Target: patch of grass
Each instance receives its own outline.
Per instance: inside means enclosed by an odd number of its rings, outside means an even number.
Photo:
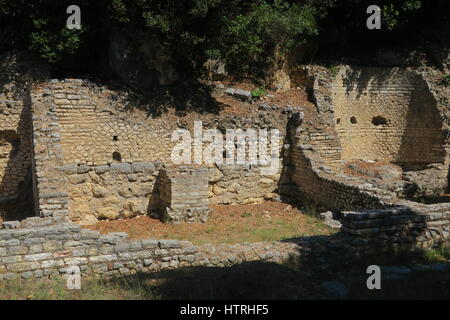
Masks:
[[[267,91],[263,88],[260,87],[256,89],[251,92],[253,98],[260,98],[264,95],[267,95]]]
[[[331,73],[331,74],[334,79],[337,75],[339,71],[339,67],[340,69],[339,65],[332,65],[328,68]]]
[[[447,87],[448,86],[450,86],[450,74],[448,74],[444,76],[441,82],[443,85]]]
[[[143,299],[150,300],[157,300],[160,298],[154,291],[144,287],[137,275],[124,278],[117,278],[110,281],[96,278],[81,278],[81,290],[69,290],[66,286],[66,280],[61,277],[54,279],[37,280],[31,279],[5,280],[0,283],[0,300],[114,300],[118,299],[123,300],[139,300]]]
[[[241,214],[241,217],[244,218],[251,217],[252,215],[252,213],[248,212],[243,212],[245,213]]]
[[[450,246],[446,246],[448,247],[440,247],[432,249],[425,251],[424,255],[427,262],[439,262],[443,261],[450,260]]]
[[[190,241],[197,245],[209,243],[228,243],[251,242],[274,241],[313,235],[322,235],[331,234],[336,232],[325,225],[313,215],[304,214],[286,203],[267,202],[259,204],[227,206],[221,205],[212,205],[213,212],[207,222],[202,224],[189,224],[169,225],[147,217],[138,218],[121,221],[103,222],[91,227],[104,233],[121,231],[129,233],[130,238],[137,239],[153,238],[162,239],[173,239]]]

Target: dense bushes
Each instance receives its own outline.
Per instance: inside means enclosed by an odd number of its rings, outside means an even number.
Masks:
[[[250,9],[225,22],[217,37],[218,40],[215,49],[216,55],[233,67],[235,71],[256,73],[260,70],[264,70],[267,63],[267,58],[273,55],[275,49],[285,51],[294,46],[299,46],[309,36],[317,34],[317,28],[314,7],[307,5],[299,6],[294,4],[292,5],[284,1],[276,1],[272,4],[262,1],[252,5]]]
[[[283,52],[312,38],[326,50],[335,54],[338,50],[327,48],[327,43],[335,47],[338,40],[348,49],[348,39],[364,39],[374,42],[374,32],[368,34],[365,25],[367,17],[366,8],[374,1],[364,0],[191,0],[78,0],[76,4],[81,7],[83,28],[79,30],[69,30],[65,28],[66,8],[73,3],[65,0],[0,0],[0,52],[15,49],[31,50],[60,70],[75,65],[79,70],[91,69],[102,61],[107,53],[109,35],[119,28],[131,32],[138,30],[158,36],[177,59],[180,67],[190,72],[200,70],[199,66],[209,58],[219,58],[226,62],[232,72],[240,73],[244,72],[257,73],[264,70],[268,59],[276,48]],[[422,0],[381,0],[377,2],[383,11],[383,29],[376,34],[376,42],[388,38],[402,39],[405,34],[413,34],[428,24],[420,19],[431,18],[437,23],[448,22],[448,18],[440,15],[440,8],[444,8],[446,0],[436,0],[431,5]]]

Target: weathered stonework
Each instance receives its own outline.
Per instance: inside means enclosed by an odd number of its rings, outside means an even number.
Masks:
[[[450,203],[422,204],[411,200],[420,196],[434,196],[448,191],[450,114],[449,89],[441,87],[438,80],[442,75],[438,71],[413,69],[383,69],[342,67],[335,77],[326,68],[303,67],[302,79],[316,107],[315,114],[299,109],[289,111],[263,106],[248,116],[193,113],[184,117],[177,115],[148,118],[120,110],[118,105],[113,105],[113,93],[86,81],[73,79],[46,82],[26,89],[19,100],[7,94],[0,95],[0,213],[6,218],[0,231],[0,279],[43,277],[66,273],[69,266],[78,264],[83,274],[111,276],[189,266],[227,266],[253,260],[284,262],[290,259],[317,259],[323,263],[334,263],[369,252],[400,246],[411,248],[448,244],[450,231]],[[279,199],[279,194],[292,198],[303,197],[333,211],[333,216],[342,223],[341,232],[334,236],[296,239],[291,242],[194,246],[190,243],[173,240],[128,240],[125,233],[102,234],[83,229],[79,225],[126,218],[162,211],[164,220],[175,223],[206,221],[209,212],[208,203],[237,204]],[[193,120],[202,120],[205,129],[216,128],[223,132],[230,128],[277,128],[281,131],[280,170],[271,175],[263,175],[259,166],[243,164],[204,165],[172,168],[171,152],[176,142],[171,139],[172,131],[182,128],[192,131]],[[20,194],[21,185],[32,178],[36,217],[18,221],[7,216],[12,209],[2,205]],[[351,163],[353,170],[362,175],[352,176],[346,173],[351,161],[384,161],[397,168],[380,175]]]
[[[53,199],[63,206],[49,206],[44,197],[39,197],[40,205],[39,211],[41,215],[48,215],[50,210],[55,210],[69,215],[72,220],[82,224],[92,224],[102,219],[112,220],[122,218],[126,218],[149,213],[155,208],[155,182],[160,169],[172,164],[171,153],[176,142],[171,140],[173,132],[181,126],[193,132],[194,120],[203,122],[204,129],[215,128],[224,131],[230,128],[277,128],[280,132],[282,142],[290,114],[281,110],[264,110],[249,118],[234,116],[217,116],[199,113],[193,117],[191,123],[184,119],[182,124],[179,117],[168,116],[164,119],[144,119],[139,116],[131,116],[110,106],[111,101],[102,94],[88,81],[71,79],[60,81],[52,81],[33,90],[34,128],[38,192],[43,192],[48,180],[54,190],[53,194],[57,199]],[[276,197],[281,170],[269,176],[261,174],[259,166],[223,164],[215,166],[207,165],[209,182],[207,196],[211,203],[233,204],[258,202]]]
[[[162,213],[162,218],[164,222],[173,223],[178,223],[185,222],[189,223],[196,222],[206,222],[211,211],[208,206],[208,172],[207,168],[191,166],[179,166],[161,170],[158,181],[159,199],[160,209]]]
[[[419,246],[429,246],[443,240],[442,235],[434,231],[426,231],[421,241],[420,235],[410,239],[401,235],[388,237],[384,234],[353,231],[351,235],[343,232],[330,236],[308,237],[293,239],[289,242],[244,243],[195,246],[191,243],[186,241],[146,239],[142,240],[129,240],[126,233],[118,232],[103,235],[93,230],[88,230],[61,218],[41,218],[37,217],[24,220],[14,229],[0,230],[0,280],[23,278],[47,278],[67,274],[69,266],[79,266],[82,276],[95,275],[106,277],[120,276],[141,272],[152,272],[177,268],[197,266],[208,266],[225,267],[251,261],[262,261],[278,263],[311,263],[316,266],[319,262],[322,267],[344,264],[357,257],[383,252],[393,247],[409,249]],[[388,218],[398,220],[398,225],[404,224],[404,217],[409,216],[405,209],[387,212],[343,213],[345,223],[356,224],[367,230],[368,222]],[[443,214],[432,216],[425,224],[436,225],[449,224],[450,219]]]
[[[381,69],[378,73],[371,69],[352,69],[348,67],[342,70],[334,80],[327,71],[322,69],[313,70],[310,76],[314,78],[311,89],[316,101],[319,121],[313,127],[303,122],[288,129],[294,147],[287,162],[287,167],[292,175],[292,181],[297,188],[290,188],[288,194],[305,196],[325,208],[334,210],[336,218],[342,222],[344,232],[360,235],[370,235],[428,246],[432,245],[431,238],[440,243],[448,243],[449,235],[448,214],[450,210],[450,203],[427,205],[407,200],[408,186],[412,183],[423,183],[416,187],[425,194],[433,195],[445,192],[448,187],[449,139],[445,135],[447,124],[441,121],[447,117],[449,104],[442,99],[436,99],[445,89],[438,89],[432,81],[433,77],[415,70]],[[359,171],[369,177],[349,176],[344,173],[343,162],[350,160],[380,160],[380,158],[400,165],[403,172],[387,178],[400,179],[392,182],[376,175],[371,176],[368,170]],[[395,126],[388,122],[378,127],[369,121],[376,114],[384,115],[396,122]],[[331,155],[341,149],[342,160],[330,161],[327,150],[331,145]],[[350,116],[352,112],[360,119],[353,123]],[[383,98],[387,99],[388,105],[380,103]],[[422,92],[420,99],[414,95]],[[420,140],[414,137],[422,133]],[[342,76],[351,71],[351,76]],[[320,141],[335,141],[331,144]],[[398,91],[393,83],[401,87]],[[390,155],[377,152],[391,152]],[[384,217],[375,220],[371,217]],[[344,114],[347,122],[343,124]]]

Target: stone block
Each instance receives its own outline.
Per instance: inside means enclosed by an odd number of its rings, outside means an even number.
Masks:
[[[132,171],[135,173],[153,173],[155,170],[155,166],[153,163],[149,162],[136,162],[132,164]]]
[[[132,173],[132,169],[131,164],[125,163],[120,163],[116,164],[111,164],[110,167],[111,173],[120,174],[127,174]]]

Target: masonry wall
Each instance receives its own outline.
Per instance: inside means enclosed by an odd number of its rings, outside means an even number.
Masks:
[[[347,233],[388,239],[395,242],[412,243],[420,247],[431,247],[435,245],[446,245],[450,239],[450,204],[442,204],[423,206],[413,204],[412,207],[400,206],[384,210],[345,211],[337,214],[337,216],[343,224],[342,230]]]
[[[277,263],[310,263],[316,266],[319,262],[322,266],[343,265],[355,258],[382,252],[393,247],[400,248],[430,247],[443,241],[448,244],[448,233],[449,217],[444,214],[425,215],[421,218],[424,223],[419,233],[409,233],[409,237],[405,237],[396,231],[392,234],[388,233],[367,234],[363,232],[354,234],[340,233],[331,236],[305,237],[288,242],[277,242],[205,245],[196,246],[186,241],[149,239],[137,240],[129,240],[127,233],[117,233],[101,234],[96,231],[81,228],[77,225],[53,218],[30,218],[19,223],[8,224],[15,229],[0,229],[0,281],[19,278],[50,278],[67,274],[70,266],[76,266],[80,269],[82,276],[93,275],[107,277],[127,275],[139,272],[151,272],[186,267],[204,266],[213,267],[226,267],[245,262],[258,261]],[[405,212],[398,211],[398,215],[381,211],[377,213],[356,213],[358,217],[351,217],[354,213],[343,214],[350,220],[366,228],[368,219],[387,218],[397,221],[396,226],[403,230],[408,229],[408,220],[404,221]]]
[[[337,178],[334,172],[324,166],[320,160],[314,153],[310,146],[301,145],[293,150],[291,161],[295,169],[291,180],[296,184],[298,193],[312,200],[320,207],[327,209],[340,210],[357,210],[371,208],[383,208],[389,205],[389,200],[393,200],[393,195],[376,188],[371,187],[367,188],[364,181],[352,180],[341,177]]]
[[[171,153],[177,141],[171,141],[173,131],[184,127],[193,135],[193,121],[202,121],[204,129],[215,128],[225,133],[227,129],[278,129],[280,133],[280,166],[277,171],[268,175],[262,173],[261,168],[255,165],[203,165],[208,167],[208,196],[211,203],[231,204],[259,202],[263,200],[276,198],[281,174],[281,166],[286,127],[289,115],[277,110],[262,111],[250,116],[222,115],[192,112],[186,119],[169,113],[159,117],[145,117],[137,110],[133,113],[121,111],[119,105],[110,105],[115,101],[108,91],[81,80],[71,80],[57,81],[53,80],[43,86],[35,88],[33,92],[34,125],[37,183],[38,193],[46,193],[38,198],[40,215],[49,215],[53,209],[56,213],[68,213],[73,221],[83,224],[91,224],[103,219],[114,220],[149,213],[154,207],[155,183],[159,170],[172,163]],[[145,167],[144,171],[135,168]]]
[[[59,119],[53,99],[53,90],[59,89],[52,84],[46,84],[34,89],[31,95],[33,118],[33,159],[32,163],[33,175],[33,181],[35,208],[35,215],[44,217],[57,216],[67,216],[69,212],[69,203],[66,178],[60,169],[63,163],[63,157],[61,143],[60,127],[58,121]]]
[[[113,220],[121,218],[131,218],[136,216],[150,213],[159,209],[160,205],[159,191],[156,184],[159,173],[164,166],[161,162],[134,162],[95,166],[71,164],[64,165],[60,169],[64,176],[69,203],[69,216],[71,220],[83,225],[93,224],[101,220]],[[280,176],[280,171],[273,175],[261,175],[260,168],[247,165],[224,165],[208,167],[208,191],[206,196],[212,204],[256,203],[265,199],[269,200],[277,197],[276,193],[278,189],[277,182]]]
[[[291,255],[296,255],[298,247],[294,244],[282,243],[259,243],[228,246],[207,246],[198,247],[187,241],[147,239],[143,240],[127,240],[127,233],[112,233],[104,235],[92,230],[82,229],[77,225],[70,223],[55,223],[46,219],[38,218],[22,222],[24,228],[0,230],[0,280],[20,278],[45,278],[68,273],[68,267],[76,265],[80,268],[83,275],[95,274],[105,276],[127,275],[137,271],[156,271],[181,267],[198,266],[228,266],[246,261],[257,261],[280,262],[287,261]]]
[[[448,120],[450,111],[448,97],[449,88],[442,86],[442,73],[432,69],[427,70],[387,68],[353,68],[349,66],[340,66],[340,72],[335,76],[326,68],[313,66],[304,68],[310,95],[316,106],[317,115],[305,115],[305,121],[300,125],[289,128],[292,148],[290,159],[286,163],[293,181],[302,195],[328,208],[351,210],[352,206],[359,209],[381,208],[398,202],[403,198],[415,199],[423,196],[431,197],[448,192],[449,160],[449,137]],[[346,176],[343,170],[343,162],[356,159],[395,162],[401,165],[403,170],[402,181],[390,183],[375,179],[370,180],[355,176]]]
[[[4,94],[0,96],[0,219],[8,219],[17,215],[17,208],[11,209],[11,203],[20,198],[20,194],[28,191],[24,189],[31,187],[31,166],[32,144],[32,128],[30,98],[24,95],[21,99],[17,99]],[[27,206],[33,205],[28,202]],[[26,207],[21,209],[26,211]],[[24,212],[25,216],[28,213]]]
[[[347,160],[383,160],[403,164],[407,167],[422,166],[432,163],[443,163],[445,159],[443,123],[435,100],[427,84],[422,77],[408,70],[396,68],[360,68],[342,67],[332,86],[332,102],[335,113],[334,119],[342,147],[342,159]]]

